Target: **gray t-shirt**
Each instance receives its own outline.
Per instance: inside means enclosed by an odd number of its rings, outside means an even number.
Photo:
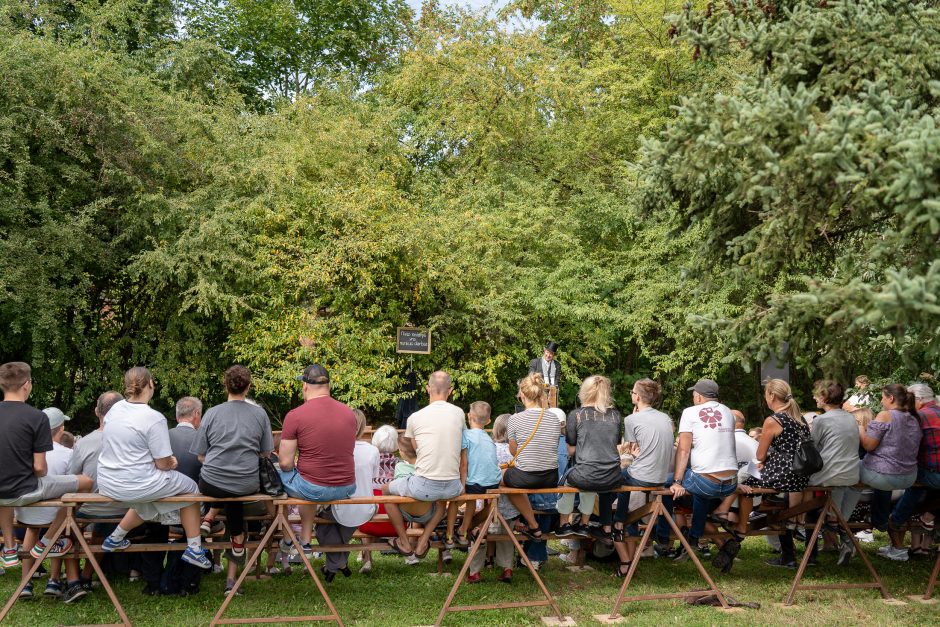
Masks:
[[[859,480],[858,452],[860,441],[857,423],[853,415],[842,409],[833,409],[815,418],[812,424],[811,435],[823,460],[823,469],[809,478],[809,484],[815,486],[846,486],[855,485]]]
[[[97,430],[82,437],[75,443],[67,474],[73,475],[84,474],[94,480],[93,491],[97,492],[97,475],[98,457],[100,452],[103,434],[103,430]],[[121,517],[128,510],[126,508],[110,504],[86,503],[80,507],[80,513],[92,517]]]
[[[589,405],[570,412],[567,418],[565,435],[567,444],[575,447],[575,465],[567,476],[567,483],[584,490],[598,491],[616,488],[621,484],[620,459],[617,447],[621,439],[621,422],[619,412],[611,407],[602,413]]]
[[[274,448],[269,418],[263,409],[245,401],[228,401],[208,409],[203,418],[199,430],[191,448],[192,453],[205,456],[201,472],[201,479],[215,487],[236,494],[253,494],[259,490],[259,453],[270,453]]]
[[[650,407],[626,416],[624,420],[624,439],[628,442],[637,443],[640,453],[629,467],[630,476],[637,480],[653,483],[664,483],[672,467],[674,444],[674,427],[669,415]]]

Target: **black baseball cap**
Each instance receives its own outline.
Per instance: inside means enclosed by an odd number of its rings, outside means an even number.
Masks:
[[[321,364],[312,364],[305,369],[302,375],[297,377],[297,380],[310,384],[316,385],[329,384],[329,376],[327,371]]]

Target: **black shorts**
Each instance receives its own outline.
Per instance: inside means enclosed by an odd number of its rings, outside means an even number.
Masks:
[[[508,487],[524,489],[530,489],[551,488],[558,487],[558,469],[551,469],[543,471],[529,472],[521,470],[516,467],[512,467],[505,470],[503,478],[503,484]]]
[[[498,484],[489,486],[480,486],[482,485],[468,483],[465,487],[465,494],[485,494],[488,490],[492,489],[496,489],[500,486]]]

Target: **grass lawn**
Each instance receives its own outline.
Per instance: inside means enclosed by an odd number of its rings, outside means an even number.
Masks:
[[[779,607],[796,571],[765,566],[763,562],[769,555],[763,538],[748,538],[730,575],[716,575],[720,588],[743,602],[760,602],[761,610],[744,609],[730,614],[708,607],[692,607],[679,600],[651,601],[625,605],[622,611],[631,624],[652,625],[756,625],[885,624],[919,625],[940,623],[940,607],[909,602],[902,606],[884,605],[875,590],[801,592],[794,608]],[[353,577],[346,579],[341,576],[327,586],[341,616],[350,625],[432,625],[465,555],[457,552],[449,570],[453,576],[435,577],[435,560],[430,557],[418,566],[408,567],[397,557],[377,557],[371,577],[359,575],[352,557]],[[222,601],[223,574],[205,576],[200,594],[189,597],[145,597],[139,592],[144,584],[116,580],[116,592],[133,624],[142,626],[207,625]],[[592,563],[593,572],[570,573],[565,564],[553,556],[541,571],[548,589],[558,597],[563,612],[583,625],[598,624],[591,615],[610,612],[621,581],[612,576],[613,563]],[[301,567],[288,576],[246,584],[245,595],[234,600],[225,616],[304,614],[325,613],[326,609],[311,580]],[[50,599],[17,602],[6,624],[32,626],[83,624],[118,620],[103,590],[99,589],[72,607]],[[704,586],[693,564],[650,559],[641,561],[630,594],[660,593],[676,589],[688,590]],[[934,561],[891,562],[875,555],[876,548],[887,542],[884,534],[876,534],[876,543],[865,547],[892,596],[906,601],[907,594],[923,594]],[[483,603],[538,598],[540,593],[528,573],[517,569],[511,586],[496,581],[496,571],[485,571],[483,584],[461,586],[455,604]],[[522,609],[450,614],[445,625],[540,625],[539,617],[551,613],[549,608]],[[846,569],[835,567],[835,554],[821,553],[819,566],[809,569],[806,582],[867,582],[867,570],[857,557]],[[0,592],[5,600],[14,587],[19,568],[0,577]],[[37,580],[37,592],[41,592],[45,580]]]

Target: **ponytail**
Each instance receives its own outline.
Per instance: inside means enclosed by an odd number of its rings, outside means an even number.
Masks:
[[[805,424],[801,411],[796,401],[793,396],[792,391],[788,383],[780,379],[769,379],[765,385],[765,391],[779,401],[785,404],[781,411],[787,414],[794,420],[801,424]]]
[[[893,399],[899,410],[904,411],[908,413],[916,419],[918,416],[916,405],[916,396],[904,386],[899,384],[890,384],[885,386],[882,390],[884,394]]]

